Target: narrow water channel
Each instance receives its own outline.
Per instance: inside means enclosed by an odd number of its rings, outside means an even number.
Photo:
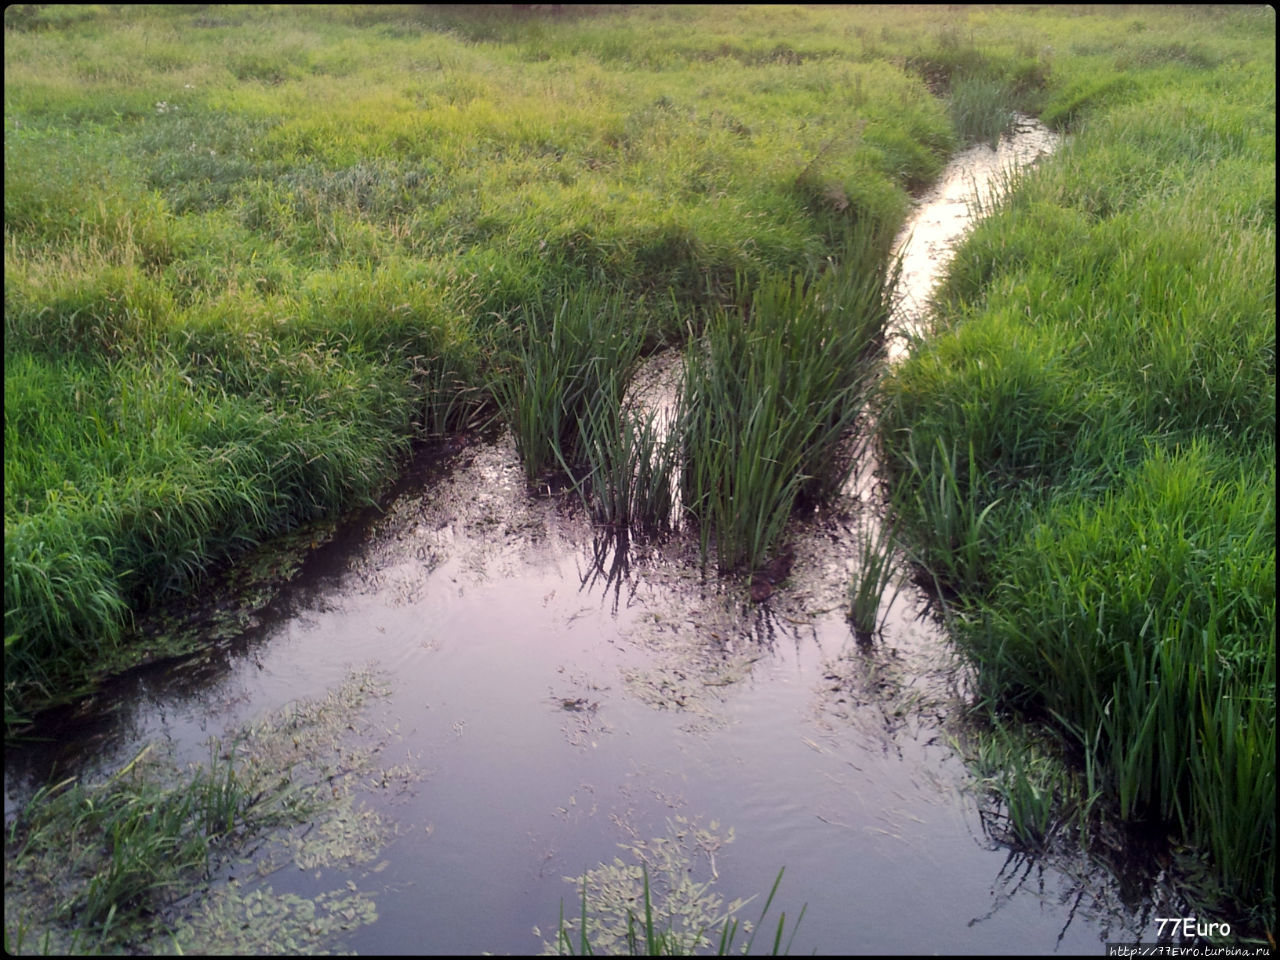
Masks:
[[[998,190],[1006,173],[1026,168],[1055,149],[1061,137],[1031,116],[1017,114],[1012,135],[1002,137],[995,149],[981,143],[956,154],[933,186],[919,198],[916,209],[895,240],[894,255],[901,257],[902,267],[896,298],[896,335],[889,339],[888,352],[891,362],[904,356],[912,339],[928,334],[929,299],[953,256],[959,242],[973,221],[975,201],[989,202],[993,192]]]
[[[205,758],[205,742],[299,699],[323,697],[356,671],[368,670],[385,689],[362,733],[382,744],[382,786],[359,794],[382,828],[370,856],[293,862],[238,884],[305,899],[333,889],[358,890],[377,910],[322,946],[378,954],[531,953],[553,938],[560,910],[576,918],[582,890],[566,880],[618,859],[629,863],[635,845],[683,850],[672,867],[726,898],[762,895],[741,916],[754,919],[780,868],[786,868],[771,917],[807,910],[790,947],[793,953],[1093,953],[1108,939],[1136,939],[1137,925],[1112,879],[1014,855],[987,837],[980,812],[989,801],[971,782],[950,738],[963,681],[925,599],[908,585],[894,602],[881,637],[859,643],[844,617],[858,524],[875,509],[868,476],[842,503],[800,526],[792,581],[763,605],[746,602],[741,590],[703,579],[680,543],[621,545],[594,531],[570,502],[529,497],[512,444],[505,440],[422,453],[385,504],[315,552],[255,630],[215,655],[143,671],[105,690],[95,712],[49,732],[56,744],[8,752],[5,777],[7,814],[52,770],[93,774],[127,762],[146,741],[160,741],[181,761]],[[906,229],[904,304],[925,304],[933,276],[963,226],[956,189],[1053,148],[1048,132],[1026,120],[999,153],[975,147],[955,163]]]

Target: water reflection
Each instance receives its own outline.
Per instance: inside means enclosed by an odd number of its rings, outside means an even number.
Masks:
[[[895,310],[887,346],[890,363],[905,356],[912,343],[928,334],[930,300],[959,243],[975,219],[979,200],[989,199],[996,185],[1011,171],[1023,168],[1056,150],[1061,137],[1031,116],[1019,114],[1012,135],[1002,137],[996,149],[982,143],[956,154],[948,164],[937,182],[918,199],[914,212],[897,236],[892,252],[902,260],[902,271],[893,295]]]

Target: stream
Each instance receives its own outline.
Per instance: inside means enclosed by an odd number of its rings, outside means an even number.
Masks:
[[[1096,953],[1106,940],[1138,939],[1141,906],[1116,878],[1088,865],[1012,853],[987,830],[995,802],[973,781],[952,743],[966,683],[926,597],[908,582],[873,640],[855,638],[844,613],[859,523],[875,514],[874,476],[865,470],[839,503],[796,524],[792,579],[763,604],[751,604],[739,585],[704,578],[684,542],[626,543],[593,528],[573,501],[529,496],[512,442],[506,437],[420,451],[379,511],[365,511],[314,552],[250,632],[199,657],[140,670],[105,686],[93,705],[42,731],[53,741],[6,752],[6,816],[52,773],[98,776],[123,764],[154,740],[179,763],[208,759],[206,743],[300,700],[320,700],[356,676],[378,692],[351,731],[368,759],[344,816],[314,832],[349,844],[344,856],[293,856],[252,870],[222,869],[209,890],[295,904],[346,890],[372,906],[306,947],[383,954],[535,953],[554,940],[558,917],[580,915],[583,874],[600,886],[643,851],[654,870],[691,878],[725,899],[760,895],[740,915],[754,921],[781,867],[786,867],[766,928],[785,910],[793,953]],[[918,329],[934,280],[968,221],[966,194],[1009,165],[1027,163],[1054,148],[1054,135],[1025,117],[997,152],[980,145],[958,156],[904,229],[901,331]],[[277,943],[268,931],[263,942],[224,941],[245,953]],[[605,916],[610,905],[590,889],[592,915]]]

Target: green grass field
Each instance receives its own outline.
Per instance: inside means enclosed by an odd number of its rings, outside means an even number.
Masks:
[[[571,7],[559,16],[504,7],[12,6],[5,8],[5,729],[142,657],[130,633],[135,614],[191,591],[213,569],[276,535],[367,501],[395,476],[410,443],[500,414],[514,428],[530,477],[557,467],[584,471],[600,520],[660,522],[678,482],[691,519],[723,569],[754,568],[768,556],[797,494],[823,497],[838,480],[813,465],[833,459],[831,439],[875,402],[900,535],[951,609],[954,636],[978,666],[982,697],[994,709],[1049,722],[1125,818],[1163,820],[1206,858],[1220,895],[1273,926],[1275,845],[1275,115],[1274,14],[1263,8],[1089,8]],[[956,146],[997,137],[1018,108],[1072,133],[1068,146],[1008,189],[963,247],[939,296],[936,333],[869,395],[882,286],[851,281],[884,272],[888,238]],[[626,323],[607,370],[593,354],[573,369],[619,402],[636,351],[679,344],[690,357],[681,477],[642,436],[618,432],[618,407],[587,409],[539,388],[534,332],[567,307],[593,324]],[[735,413],[732,370],[766,378],[784,366],[797,392],[772,398],[737,441],[746,450],[813,448],[793,467],[738,477],[747,461],[708,446]],[[840,355],[797,348],[854,304],[870,335]],[[626,463],[640,452],[656,465],[640,491]],[[737,482],[751,511],[714,501]],[[781,331],[772,355],[750,349]],[[621,452],[594,442],[623,436]]]

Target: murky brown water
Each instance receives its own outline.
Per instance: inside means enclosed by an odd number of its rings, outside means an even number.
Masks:
[[[741,586],[703,580],[682,543],[622,546],[593,531],[570,502],[529,497],[509,441],[419,455],[381,514],[359,520],[314,554],[256,631],[201,661],[152,668],[113,684],[91,715],[53,730],[57,745],[9,753],[6,760],[6,810],[51,769],[111,769],[148,740],[166,741],[180,759],[203,759],[202,742],[297,698],[319,696],[371,662],[391,689],[377,716],[388,729],[388,757],[423,774],[398,791],[366,798],[396,830],[374,867],[281,871],[270,878],[275,892],[353,885],[376,903],[378,919],[330,946],[370,953],[535,953],[552,936],[561,907],[576,917],[580,891],[563,881],[620,855],[619,844],[665,836],[677,817],[735,837],[733,844],[700,847],[687,869],[729,897],[767,893],[780,866],[787,868],[777,903],[792,919],[808,904],[791,949],[797,953],[1093,953],[1107,940],[1136,937],[1116,883],[1101,875],[1012,856],[984,835],[974,792],[947,735],[961,683],[923,597],[906,588],[893,605],[881,638],[857,642],[844,614],[859,514],[875,509],[868,477],[842,503],[799,527],[792,581],[763,606],[750,605]],[[907,276],[919,278],[944,258],[937,246],[919,262],[909,254]],[[913,235],[932,235],[935,214],[927,207]]]

